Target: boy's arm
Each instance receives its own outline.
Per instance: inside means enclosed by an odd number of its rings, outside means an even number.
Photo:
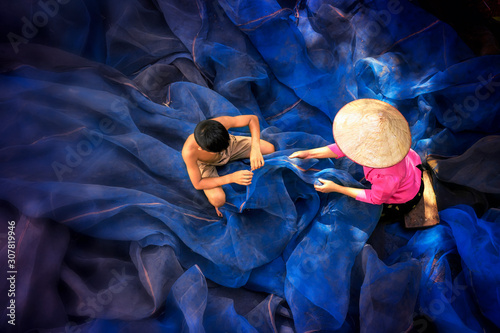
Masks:
[[[236,183],[242,185],[250,185],[252,180],[253,172],[246,170],[241,170],[234,173],[222,176],[216,177],[212,177],[202,178],[197,162],[197,157],[191,152],[183,150],[182,152],[182,156],[186,165],[189,177],[194,187],[198,190],[202,190],[214,188],[227,184],[232,183]]]
[[[251,149],[250,158],[251,170],[258,169],[264,165],[264,160],[260,148],[260,126],[259,121],[257,116],[253,115],[244,115],[240,116],[224,116],[211,119],[219,122],[228,129],[248,126],[250,131],[251,137]]]

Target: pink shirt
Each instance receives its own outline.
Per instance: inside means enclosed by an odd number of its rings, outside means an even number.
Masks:
[[[398,204],[407,202],[413,198],[418,192],[420,188],[422,171],[415,166],[422,164],[419,155],[414,151],[411,148],[405,158],[400,162],[393,166],[385,168],[372,168],[363,166],[365,177],[372,185],[371,190],[365,190],[356,196],[356,200],[374,204]],[[338,158],[346,156],[335,143],[327,147],[338,156]]]

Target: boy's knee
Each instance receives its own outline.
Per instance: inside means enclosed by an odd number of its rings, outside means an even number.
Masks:
[[[218,191],[216,192],[210,194],[212,195],[208,196],[208,198],[209,201],[213,206],[218,208],[224,205],[226,201],[226,197],[224,192],[222,191]]]
[[[265,141],[263,141],[263,145],[261,146],[261,150],[263,154],[269,154],[275,152],[275,147],[272,143]]]

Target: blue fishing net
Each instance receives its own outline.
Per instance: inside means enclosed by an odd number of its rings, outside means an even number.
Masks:
[[[129,0],[119,2],[86,0],[22,0],[6,4],[0,14],[0,160],[1,272],[2,331],[81,332],[392,332],[436,330],[440,332],[496,332],[500,327],[500,230],[499,225],[500,55],[476,56],[448,25],[406,0],[339,1]],[[365,188],[362,168],[347,159],[301,160],[287,158],[295,150],[325,146],[333,142],[332,121],[342,105],[359,98],[377,98],[395,105],[409,121],[415,151],[432,167],[441,223],[427,230],[406,230],[401,224],[379,225],[381,206],[363,203],[339,194],[315,192],[313,185],[319,177],[350,186]],[[258,115],[263,138],[275,145],[277,151],[265,157],[265,166],[255,171],[251,186],[223,185],[227,198],[220,219],[202,192],[192,188],[181,154],[182,145],[200,120],[224,115],[233,116],[247,114]],[[220,176],[251,167],[248,158],[218,168]],[[10,229],[15,245],[15,266],[7,260],[13,247],[8,237]],[[232,130],[232,134],[249,135],[248,128]]]

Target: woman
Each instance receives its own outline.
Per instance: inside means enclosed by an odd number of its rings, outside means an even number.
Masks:
[[[355,162],[363,166],[365,177],[371,184],[371,189],[365,189],[346,187],[324,179],[319,179],[321,185],[315,185],[316,190],[323,193],[336,192],[344,194],[367,203],[385,205],[381,216],[385,220],[393,220],[401,217],[415,207],[422,196],[423,188],[421,159],[418,154],[410,148],[411,144],[411,133],[407,122],[403,115],[395,108],[387,103],[373,99],[360,99],[347,104],[336,115],[333,125],[333,133],[336,144],[314,149],[295,152],[288,157],[293,158],[338,158],[346,156]]]

